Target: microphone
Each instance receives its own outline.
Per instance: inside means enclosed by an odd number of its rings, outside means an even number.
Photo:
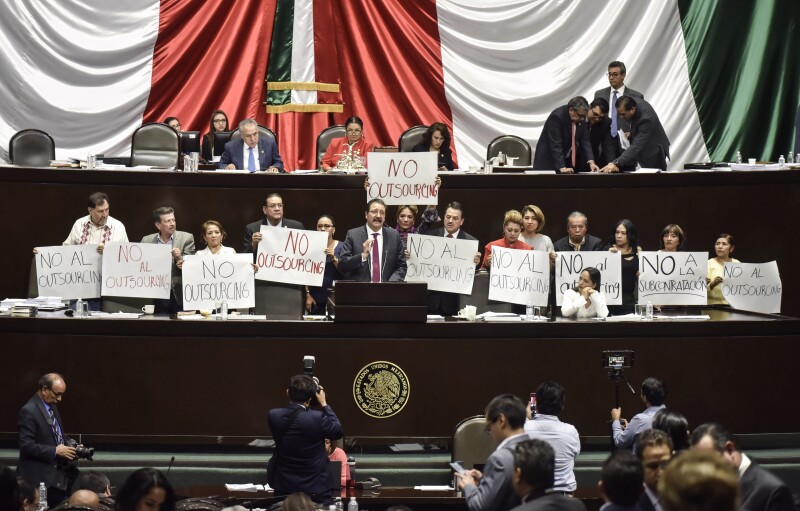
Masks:
[[[165,478],[167,478],[172,467],[175,461],[175,456],[172,456],[168,466],[168,468],[165,475]]]

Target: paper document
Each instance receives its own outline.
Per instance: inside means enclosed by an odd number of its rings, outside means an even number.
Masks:
[[[263,491],[271,491],[272,489],[267,485],[253,484],[249,483],[243,484],[232,484],[226,483],[225,486],[228,491],[252,492]]]
[[[630,143],[622,129],[618,129],[618,138],[620,142],[621,149],[624,151],[630,147]]]
[[[445,485],[421,485],[413,487],[415,490],[430,491],[451,491],[455,488]]]

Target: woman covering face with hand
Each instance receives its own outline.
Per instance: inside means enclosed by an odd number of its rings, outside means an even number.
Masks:
[[[608,316],[608,310],[604,294],[599,290],[601,282],[601,274],[596,268],[588,267],[581,272],[576,288],[568,289],[564,294],[561,309],[563,317],[591,318],[595,317],[604,318]]]

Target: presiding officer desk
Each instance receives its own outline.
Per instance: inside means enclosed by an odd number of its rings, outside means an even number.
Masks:
[[[464,204],[464,229],[485,244],[500,237],[504,211],[534,203],[542,208],[547,219],[543,232],[555,240],[566,234],[565,219],[573,209],[589,216],[588,233],[608,240],[618,219],[630,218],[638,228],[640,245],[647,250],[657,250],[661,228],[670,223],[680,224],[687,233],[686,250],[711,252],[718,233],[727,231],[736,237],[735,257],[744,263],[777,260],[784,286],[782,316],[704,308],[711,321],[662,321],[630,323],[560,320],[553,323],[379,323],[184,321],[161,319],[103,320],[56,317],[19,318],[0,317],[0,373],[9,384],[2,394],[0,434],[16,431],[15,412],[34,391],[38,377],[49,370],[63,372],[70,389],[61,408],[70,433],[82,433],[86,443],[114,439],[176,441],[181,438],[265,437],[267,409],[284,405],[288,377],[301,371],[303,355],[316,355],[318,375],[348,437],[449,438],[460,419],[481,413],[491,397],[508,391],[525,397],[544,380],[557,380],[568,390],[567,405],[561,419],[575,425],[583,436],[607,435],[614,388],[600,362],[603,349],[633,349],[637,363],[625,374],[636,390],[646,376],[662,377],[669,386],[668,405],[689,417],[692,425],[712,420],[722,421],[735,433],[786,433],[799,431],[796,413],[786,404],[786,389],[794,388],[800,344],[800,294],[793,292],[800,277],[796,257],[797,235],[791,222],[800,203],[800,171],[758,172],[692,172],[628,175],[443,175],[439,205],[455,200]],[[192,232],[201,249],[200,224],[211,218],[221,222],[229,235],[224,244],[240,250],[245,225],[263,217],[261,207],[268,193],[280,192],[286,205],[284,215],[313,228],[323,211],[336,218],[336,238],[343,241],[346,229],[364,224],[364,176],[147,172],[0,167],[0,202],[9,225],[6,249],[0,251],[1,297],[22,297],[27,291],[32,247],[61,244],[75,219],[86,214],[86,198],[96,190],[108,193],[112,216],[123,222],[132,242],[155,231],[151,211],[160,206],[174,206],[179,230]],[[401,410],[389,418],[373,418],[360,409],[354,397],[354,380],[363,367],[378,361],[392,362],[407,375],[408,398]],[[629,418],[644,405],[621,386],[622,415]],[[395,225],[391,206],[387,225]]]

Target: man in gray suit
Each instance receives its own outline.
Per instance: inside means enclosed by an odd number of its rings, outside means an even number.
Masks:
[[[173,207],[159,207],[152,213],[157,232],[143,237],[141,243],[165,244],[170,246],[173,259],[170,300],[155,300],[155,313],[170,314],[176,313],[182,309],[181,268],[184,255],[194,255],[196,250],[194,238],[192,234],[178,230]]]
[[[486,428],[491,438],[500,444],[488,458],[483,473],[475,469],[469,470],[457,475],[459,488],[463,491],[469,511],[507,511],[518,506],[521,502],[520,496],[515,492],[512,480],[514,472],[514,450],[518,444],[530,439],[523,429],[526,418],[525,404],[516,396],[511,394],[503,394],[492,399],[486,409]]]
[[[262,225],[268,225],[274,227],[300,229],[305,229],[301,222],[284,218],[285,205],[281,196],[276,193],[272,193],[266,199],[262,207],[264,215],[264,219],[247,225],[244,237],[243,253],[256,253],[258,245],[262,238],[260,230]]]
[[[634,167],[638,163],[642,167],[666,170],[667,166],[666,160],[669,156],[669,149],[670,143],[663,127],[653,107],[644,100],[624,96],[617,101],[616,109],[621,117],[631,123],[630,134],[631,145],[618,157],[601,169],[601,172],[618,172],[627,167]]]
[[[368,202],[365,214],[366,225],[348,230],[343,246],[342,255],[339,260],[338,268],[340,272],[345,273],[350,280],[366,282],[387,282],[404,281],[407,269],[402,241],[397,231],[384,226],[386,215],[386,205],[382,199],[373,199]]]
[[[614,146],[617,154],[607,155],[606,160],[611,161],[622,153],[621,147],[618,136],[618,130],[628,133],[631,127],[628,121],[619,117],[615,107],[616,101],[623,96],[627,96],[640,99],[644,99],[643,94],[626,86],[624,82],[626,77],[626,67],[624,63],[619,61],[613,61],[608,66],[608,71],[607,75],[610,86],[599,90],[595,92],[595,99],[602,98],[606,100],[610,108],[611,125],[609,126],[610,134],[614,141]],[[630,169],[624,169],[625,172]]]

